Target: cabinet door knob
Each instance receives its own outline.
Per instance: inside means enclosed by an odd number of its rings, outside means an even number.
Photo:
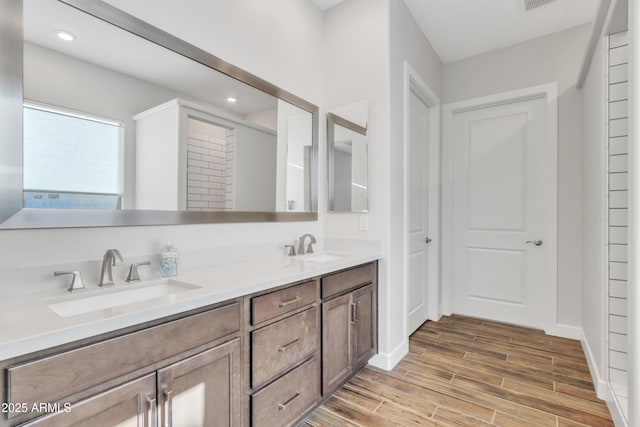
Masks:
[[[536,246],[541,246],[543,243],[543,241],[539,239],[535,239],[537,240],[529,240],[524,243],[530,244],[534,244]]]
[[[425,243],[428,244],[432,242],[432,239],[428,237],[425,238]]]

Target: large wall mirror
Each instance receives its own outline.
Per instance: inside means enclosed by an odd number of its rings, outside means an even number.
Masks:
[[[4,61],[18,61],[11,67],[3,65],[0,71],[0,87],[14,91],[14,99],[0,103],[0,112],[16,118],[16,122],[3,120],[1,133],[11,148],[0,149],[0,173],[5,182],[0,187],[0,228],[25,228],[225,222],[317,220],[317,107],[99,0],[1,0],[1,14],[19,16],[22,3],[23,28],[22,37],[15,36],[19,29],[3,16],[0,36],[11,36],[2,42]],[[10,127],[21,127],[23,136]],[[9,44],[18,38],[20,47]],[[15,88],[22,82],[23,94]]]
[[[329,169],[329,211],[334,212],[368,212],[368,152],[367,129],[367,103],[356,103],[333,110],[327,114],[328,165]]]

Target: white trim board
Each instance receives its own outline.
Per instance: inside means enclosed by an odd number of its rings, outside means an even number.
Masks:
[[[407,326],[408,322],[408,259],[407,255],[409,245],[407,237],[408,231],[408,160],[410,93],[415,93],[429,108],[429,141],[428,145],[429,153],[429,192],[428,196],[429,216],[429,228],[432,245],[429,255],[429,261],[428,316],[429,320],[438,320],[442,314],[439,309],[440,303],[440,250],[441,234],[440,211],[441,191],[440,172],[441,146],[440,142],[441,132],[441,101],[434,91],[427,85],[405,59],[404,64],[404,106],[403,129],[403,165],[404,175],[403,180],[404,192],[403,196],[404,204],[403,254],[404,296],[405,317],[404,322],[404,335],[408,336]]]
[[[580,340],[583,348],[597,396],[600,399],[605,400],[615,425],[619,427],[626,427],[629,425],[626,420],[621,407],[610,384],[601,374],[596,363],[591,349],[584,333],[581,328],[581,336]]]
[[[607,393],[606,402],[615,426],[620,427],[626,427],[632,424],[627,424],[627,419],[625,416],[620,403],[617,399],[614,391],[611,386],[611,383],[607,382],[606,385]]]
[[[545,84],[466,100],[443,105],[443,126],[442,169],[442,297],[444,314],[452,314],[453,240],[453,156],[452,152],[453,118],[456,113],[498,105],[543,97],[547,99],[548,125],[547,135],[548,141],[546,152],[548,173],[547,192],[546,235],[544,239],[547,250],[546,269],[545,276],[547,285],[545,290],[547,305],[544,322],[546,332],[552,335],[561,334],[563,329],[557,322],[557,262],[558,180],[558,82]]]
[[[582,328],[579,328],[580,332],[580,339],[594,385],[595,385],[595,390],[598,398],[604,400],[608,400],[609,398],[608,385],[607,380],[603,377],[594,357],[593,353]]]
[[[387,371],[391,371],[403,358],[407,354],[409,350],[409,341],[408,337],[397,346],[391,352],[385,353],[380,353],[376,354],[373,358],[369,360],[369,364],[376,367]]]

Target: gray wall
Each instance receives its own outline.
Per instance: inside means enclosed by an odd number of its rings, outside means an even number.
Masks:
[[[326,218],[326,229],[327,237],[348,238],[383,239],[386,235],[388,182],[388,130],[389,76],[388,72],[389,50],[389,21],[388,0],[347,0],[325,12],[324,27],[324,82],[325,94],[324,103],[327,111],[334,111],[341,107],[362,101],[368,102],[368,130],[367,135],[370,145],[370,166],[375,173],[370,174],[369,213],[369,231],[359,232],[358,215],[347,213],[329,213]],[[321,146],[321,152],[326,154],[326,147]],[[326,123],[320,129],[326,129]],[[327,139],[321,135],[321,140]]]
[[[347,0],[337,6],[326,11],[324,17],[323,69],[324,73],[324,106],[327,111],[333,111],[339,107],[362,101],[368,102],[368,137],[370,149],[369,212],[369,230],[359,231],[359,215],[350,213],[328,213],[325,217],[325,237],[332,239],[344,239],[357,238],[381,241],[383,259],[379,262],[379,341],[379,354],[373,362],[381,366],[386,365],[390,352],[403,340],[402,329],[394,326],[402,317],[402,313],[396,313],[395,305],[398,295],[391,293],[388,266],[388,239],[389,165],[388,161],[389,103],[389,0]],[[326,120],[319,126],[324,131],[320,134],[322,159],[320,170],[326,170]],[[320,199],[327,199],[327,194],[320,192]]]
[[[576,83],[590,31],[590,23],[568,30],[448,64],[444,65],[444,88],[445,104],[466,99],[557,81],[559,93],[558,220],[558,323],[573,326],[581,325],[582,271],[581,249],[582,245],[582,129],[582,95],[576,87]]]
[[[381,241],[383,258],[379,265],[379,325],[379,354],[372,362],[381,366],[387,366],[402,357],[407,348],[406,324],[406,308],[404,304],[404,261],[402,228],[404,219],[403,190],[403,134],[404,60],[408,60],[424,81],[438,94],[442,94],[442,63],[402,0],[347,0],[325,13],[324,29],[325,35],[324,57],[325,65],[325,105],[329,111],[341,106],[364,100],[368,101],[369,113],[368,139],[369,143],[369,231],[358,231],[359,215],[331,213],[327,215],[325,226],[326,236],[330,238],[363,238]]]
[[[583,269],[582,325],[586,343],[594,359],[595,365],[598,370],[595,375],[601,379],[606,374],[607,361],[605,354],[604,330],[606,326],[605,289],[606,244],[604,231],[606,202],[605,195],[606,152],[605,147],[606,142],[605,125],[606,116],[604,46],[604,39],[601,39],[596,48],[590,68],[582,90],[583,102],[583,168],[585,172],[583,176],[582,211],[583,249],[582,247]],[[596,384],[601,393],[605,391],[601,384]]]
[[[390,0],[390,47],[391,51],[390,66],[390,149],[389,154],[391,167],[390,180],[391,189],[389,201],[391,219],[390,224],[390,258],[394,283],[403,284],[406,279],[404,272],[405,256],[405,218],[404,183],[405,165],[404,161],[405,77],[405,60],[419,77],[442,101],[443,93],[443,64],[439,57],[402,0]],[[397,307],[403,311],[406,318],[406,307]]]

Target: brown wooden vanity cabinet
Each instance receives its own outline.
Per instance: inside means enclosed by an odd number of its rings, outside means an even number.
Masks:
[[[338,388],[353,374],[360,370],[377,351],[377,263],[372,263],[323,277],[322,282],[322,388],[323,396],[331,394]]]
[[[42,412],[51,412],[53,408],[58,410],[27,422],[25,426],[137,426],[174,425],[241,426],[241,372],[240,303],[232,302],[220,307],[120,336],[82,345],[71,350],[11,365],[7,369],[7,401],[15,409],[18,404],[25,405],[28,411],[13,411],[9,420],[3,420],[0,425],[16,425],[38,414],[31,408],[42,403],[50,404]]]
[[[54,427],[69,426],[80,427],[113,426],[132,427],[145,426],[155,426],[153,419],[156,415],[156,378],[153,373],[129,382],[69,406],[60,405],[59,411],[38,418],[20,426],[27,427]]]
[[[236,339],[232,341],[216,347],[157,371],[157,381],[159,416],[160,426],[205,426],[210,427],[239,426],[240,368],[240,340]]]
[[[284,287],[271,292],[246,297],[245,303],[250,307],[251,316],[247,321],[248,339],[250,343],[247,353],[247,367],[248,401],[247,408],[252,426],[290,426],[320,402],[320,345],[319,280],[315,279]]]
[[[0,426],[54,427],[72,425],[77,427],[224,426],[282,427],[294,425],[364,366],[377,350],[377,263],[373,262],[201,309],[196,312],[178,315],[17,358],[0,364],[6,386],[1,392],[3,400],[12,411],[0,420]],[[32,404],[50,404],[43,411],[32,412]]]

